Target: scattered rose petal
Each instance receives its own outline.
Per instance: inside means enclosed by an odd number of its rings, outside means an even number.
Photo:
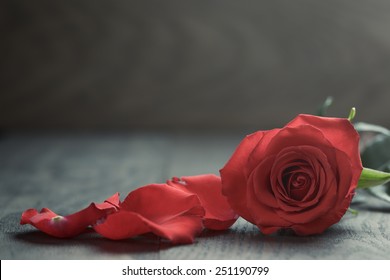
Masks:
[[[203,219],[203,223],[206,228],[214,230],[223,230],[227,229],[234,224],[238,217],[238,216],[232,209],[227,201],[226,197],[222,195],[222,189],[221,178],[213,174],[206,174],[202,175],[183,177],[179,178],[175,177],[167,181],[167,184],[174,187],[189,193],[197,195],[201,204],[205,210],[205,215]]]
[[[165,184],[152,184],[137,189],[131,192],[124,200],[119,211],[111,215],[102,223],[94,226],[95,231],[107,238],[116,240],[129,238],[150,232],[171,241],[173,243],[192,243],[195,237],[203,230],[202,219],[204,215],[204,210],[197,196]]]
[[[49,235],[61,238],[68,238],[76,236],[83,232],[88,226],[93,225],[104,218],[108,215],[117,211],[119,206],[119,193],[118,192],[101,204],[92,203],[86,208],[73,214],[66,216],[60,216],[47,208],[43,208],[39,213],[36,209],[28,209],[22,213],[20,224],[30,224]]]

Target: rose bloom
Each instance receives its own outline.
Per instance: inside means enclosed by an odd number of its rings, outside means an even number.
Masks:
[[[349,120],[340,118],[328,118],[309,115],[299,115],[283,128],[256,132],[248,136],[241,142],[232,156],[221,171],[223,193],[234,210],[246,220],[256,225],[265,234],[270,234],[282,228],[290,228],[299,235],[306,235],[322,233],[326,229],[340,220],[348,208],[353,197],[362,169],[359,151],[359,136]]]

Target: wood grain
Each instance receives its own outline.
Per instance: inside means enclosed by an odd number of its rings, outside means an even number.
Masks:
[[[86,206],[92,201],[100,201],[118,190],[124,196],[131,190],[139,186],[154,182],[163,182],[171,176],[195,175],[206,172],[217,173],[239,142],[241,135],[217,134],[138,133],[134,134],[64,134],[60,135],[46,134],[18,134],[4,135],[0,141],[0,259],[390,259],[390,206],[375,199],[353,206],[361,211],[357,217],[347,214],[340,223],[327,230],[324,234],[308,237],[298,237],[286,231],[268,236],[262,235],[256,227],[240,219],[231,229],[222,232],[206,231],[199,236],[195,244],[182,246],[173,246],[156,238],[141,238],[118,241],[106,240],[93,233],[88,233],[73,239],[65,240],[53,238],[37,231],[30,226],[19,226],[20,213],[25,209],[33,207],[37,208],[48,207],[62,214],[66,214]]]

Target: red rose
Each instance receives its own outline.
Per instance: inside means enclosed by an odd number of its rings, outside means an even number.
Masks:
[[[242,141],[230,159],[221,171],[223,191],[233,209],[240,215],[251,223],[256,224],[263,233],[270,234],[282,228],[290,228],[300,235],[305,235],[321,233],[330,226],[338,222],[345,213],[350,204],[362,170],[359,152],[359,136],[348,119],[319,117],[308,115],[300,115],[281,129],[276,129],[268,131],[259,131],[248,136]]]

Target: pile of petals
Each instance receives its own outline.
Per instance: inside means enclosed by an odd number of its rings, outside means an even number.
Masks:
[[[236,220],[238,216],[230,207],[225,197],[221,195],[222,187],[220,177],[210,174],[178,178],[173,178],[164,184],[153,184],[141,187],[129,193],[127,197],[120,203],[118,192],[100,204],[92,203],[86,208],[76,213],[66,216],[61,216],[44,207],[40,212],[34,209],[29,209],[23,212],[20,224],[30,224],[49,235],[60,238],[69,238],[74,237],[84,232],[91,227],[98,233],[104,237],[115,240],[126,239],[145,234],[150,233],[168,240],[175,244],[182,243],[193,243],[195,237],[201,233],[204,228],[215,230],[223,230],[229,228]]]

